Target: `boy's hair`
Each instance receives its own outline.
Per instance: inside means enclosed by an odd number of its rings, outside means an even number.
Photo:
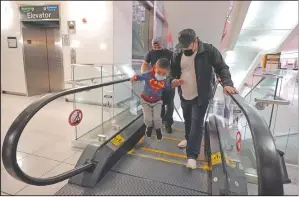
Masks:
[[[170,67],[170,61],[165,58],[161,58],[157,60],[156,65],[161,68],[164,69],[169,69]]]

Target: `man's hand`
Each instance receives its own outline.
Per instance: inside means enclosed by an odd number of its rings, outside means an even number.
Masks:
[[[141,73],[145,73],[147,71],[149,63],[145,61],[144,61],[141,67]]]
[[[184,83],[182,79],[175,79],[173,80],[172,81],[172,87],[175,88],[183,84]]]
[[[224,88],[223,89],[225,94],[237,94],[238,92],[234,87],[228,86],[224,86]]]

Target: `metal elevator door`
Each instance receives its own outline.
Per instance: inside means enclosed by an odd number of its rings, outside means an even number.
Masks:
[[[62,59],[62,51],[60,45],[58,44],[60,41],[60,37],[59,28],[53,28],[37,27],[32,26],[28,27],[24,27],[22,30],[23,35],[24,51],[24,63],[26,75],[27,86],[28,92],[28,96],[38,95],[53,92],[55,92],[63,90],[64,84],[64,77]]]

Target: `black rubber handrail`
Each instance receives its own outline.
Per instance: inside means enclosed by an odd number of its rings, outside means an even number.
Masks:
[[[229,95],[232,99],[238,106],[242,111],[245,116],[251,131],[252,139],[256,157],[258,182],[258,195],[265,195],[269,196],[276,195],[284,195],[283,184],[283,179],[281,171],[280,160],[273,137],[265,121],[259,114],[250,104],[246,102],[244,98],[237,94]]]
[[[49,94],[32,103],[19,114],[10,127],[5,137],[2,148],[2,157],[4,166],[8,173],[13,177],[19,180],[28,184],[40,186],[48,185],[57,183],[67,179],[78,174],[94,167],[92,161],[86,163],[73,169],[59,175],[47,178],[40,178],[32,177],[28,175],[22,170],[18,164],[17,159],[17,146],[21,135],[24,129],[33,116],[41,109],[46,105],[57,98],[72,94],[90,90],[107,86],[122,83],[130,80],[129,79],[125,79],[99,84],[91,85],[82,87],[74,88],[63,91],[57,93]]]

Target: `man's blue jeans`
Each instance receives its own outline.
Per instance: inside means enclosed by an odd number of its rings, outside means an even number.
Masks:
[[[182,97],[181,102],[181,104],[183,112],[183,114],[185,122],[185,139],[187,140],[187,144],[186,151],[188,159],[197,159],[200,152],[201,145],[203,134],[203,132],[204,118],[207,110],[208,104],[203,105],[199,105],[197,101],[198,97],[192,100],[184,100]]]

